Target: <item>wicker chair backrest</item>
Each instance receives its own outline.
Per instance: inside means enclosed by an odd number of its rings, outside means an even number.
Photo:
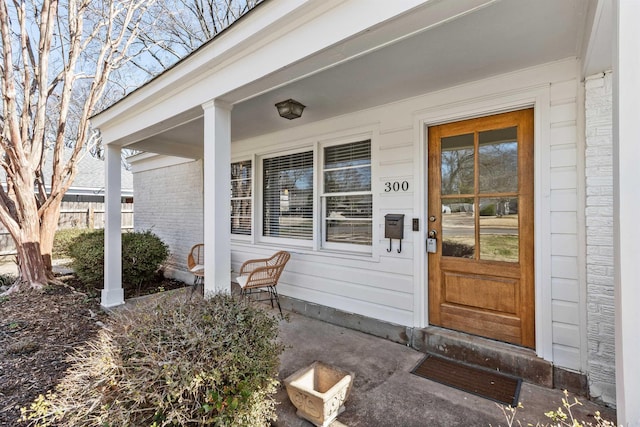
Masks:
[[[290,258],[290,254],[285,251],[279,251],[269,258],[261,260],[249,260],[244,263],[241,269],[241,274],[250,274],[246,286],[248,288],[266,286],[273,286],[277,285],[281,274],[284,269],[286,264]],[[251,269],[250,265],[256,265],[258,268]],[[262,268],[258,266],[262,264]],[[246,266],[250,268],[245,268]]]
[[[187,267],[190,269],[194,268],[197,265],[204,265],[204,244],[197,244],[192,247],[188,256],[187,263]]]

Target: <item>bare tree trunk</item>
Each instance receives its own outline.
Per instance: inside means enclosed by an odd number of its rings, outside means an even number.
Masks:
[[[37,209],[22,209],[22,218],[19,231],[14,237],[17,250],[17,260],[20,278],[6,293],[10,293],[29,287],[38,289],[55,280],[52,268],[52,257],[53,245],[61,208],[61,200],[56,199],[39,218]],[[33,207],[37,206],[33,200]]]
[[[61,205],[62,198],[58,198],[41,214],[40,225],[40,250],[49,279],[53,279],[52,260],[53,245],[60,215]]]
[[[17,252],[17,260],[20,279],[6,293],[11,293],[24,288],[31,288],[40,289],[47,284],[55,280],[52,268],[52,257],[53,245],[61,208],[61,200],[56,199],[39,217],[34,199],[32,204],[28,203],[33,209],[21,209],[22,218],[19,231],[16,235],[12,235],[16,244]]]
[[[21,179],[14,181],[16,196],[18,200],[20,208],[19,217],[19,228],[10,228],[17,248],[17,255],[20,277],[20,281],[15,283],[8,291],[10,293],[19,289],[24,286],[39,289],[46,285],[49,282],[47,268],[41,253],[40,242],[40,219],[38,213],[38,208],[30,181]]]
[[[49,281],[48,277],[49,275],[45,267],[44,261],[40,251],[40,245],[34,237],[24,236],[25,240],[29,240],[18,245],[18,264],[20,272],[20,280],[11,287],[6,293],[10,293],[18,290],[24,286],[28,288],[40,289],[46,285]]]

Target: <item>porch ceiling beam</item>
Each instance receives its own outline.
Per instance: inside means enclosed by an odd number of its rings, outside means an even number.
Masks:
[[[150,126],[140,129],[135,126],[135,116],[130,117],[126,117],[128,124],[124,123],[124,128],[118,129],[103,123],[95,117],[91,119],[92,125],[100,129],[102,140],[105,145],[113,144],[125,147],[155,136],[189,123],[202,119],[202,109],[198,106],[158,121]]]
[[[613,2],[609,0],[596,0],[589,3],[589,7],[587,13],[587,20],[586,24],[587,28],[586,34],[582,42],[581,55],[584,59],[582,66],[582,72],[583,76],[588,76],[602,71],[611,69],[613,62],[613,56],[611,47],[613,44]]]
[[[157,137],[158,138],[153,138],[128,146],[129,148],[150,153],[194,159],[199,159],[203,157],[202,137],[197,141],[200,145],[187,144],[175,141],[171,141]]]

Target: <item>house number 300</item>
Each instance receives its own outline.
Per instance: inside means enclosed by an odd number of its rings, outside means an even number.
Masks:
[[[384,191],[386,192],[390,192],[392,191],[396,192],[401,191],[408,191],[409,187],[409,185],[408,181],[403,181],[401,182],[396,181],[392,182],[386,182],[384,183],[385,187]]]

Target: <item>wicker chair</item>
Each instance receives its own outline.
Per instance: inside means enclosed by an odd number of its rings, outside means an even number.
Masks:
[[[281,274],[286,264],[290,258],[290,254],[285,251],[279,251],[269,258],[263,259],[254,259],[246,261],[240,268],[240,276],[235,278],[241,289],[241,295],[246,296],[256,293],[267,292],[273,309],[275,300],[282,318],[282,312],[276,287]]]
[[[200,243],[195,245],[191,248],[190,252],[187,258],[187,266],[189,270],[194,276],[194,290],[197,285],[202,285],[204,282],[204,244]]]

